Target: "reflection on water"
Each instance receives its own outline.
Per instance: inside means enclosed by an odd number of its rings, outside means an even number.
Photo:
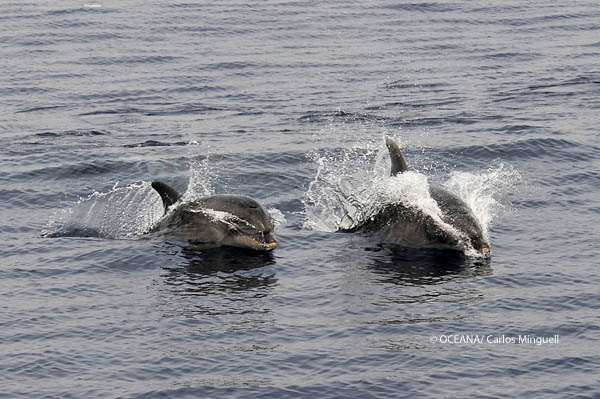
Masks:
[[[414,249],[401,247],[393,245],[380,245],[364,249],[373,255],[369,257],[370,263],[367,267],[378,276],[378,281],[403,285],[425,285],[440,284],[461,277],[471,277],[492,274],[491,258],[475,258],[469,257],[458,251],[431,249]]]
[[[252,296],[264,296],[268,292],[264,289],[273,286],[278,281],[272,268],[264,268],[275,264],[274,256],[270,253],[244,250],[235,248],[219,248],[208,250],[196,250],[189,248],[183,248],[177,255],[173,265],[163,267],[163,281],[165,285],[170,287],[174,293],[181,295],[206,295],[246,291],[252,292]]]
[[[163,317],[190,322],[213,323],[224,332],[256,329],[270,322],[271,309],[268,297],[278,280],[271,265],[276,264],[272,254],[228,248],[221,248],[201,251],[183,247],[171,246],[165,259],[170,259],[169,263],[163,266],[160,276],[155,282],[159,300],[156,305]],[[243,320],[238,319],[243,314]]]

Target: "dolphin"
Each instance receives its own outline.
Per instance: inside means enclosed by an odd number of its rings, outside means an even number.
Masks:
[[[468,205],[457,196],[437,185],[429,185],[430,196],[436,201],[439,208],[442,212],[441,220],[452,228],[445,228],[431,216],[417,208],[400,202],[388,203],[354,227],[341,231],[350,232],[361,231],[376,236],[385,243],[399,244],[408,247],[450,249],[464,251],[472,248],[485,257],[490,256],[490,245],[484,236],[482,227]],[[395,176],[409,170],[397,143],[387,136],[386,143],[391,159],[391,168],[390,175]]]
[[[154,181],[151,185],[159,194],[163,202],[165,213],[162,219],[151,228],[149,232],[169,235],[190,241],[198,249],[206,249],[227,246],[263,251],[273,250],[277,245],[274,233],[274,223],[268,212],[256,201],[249,197],[236,195],[216,195],[205,197],[189,202],[182,201],[181,196],[176,190],[167,184],[159,181]]]

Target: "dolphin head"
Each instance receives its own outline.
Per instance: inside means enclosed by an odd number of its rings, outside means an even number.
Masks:
[[[443,212],[442,219],[460,233],[463,249],[467,250],[471,248],[478,252],[485,257],[489,256],[491,251],[489,242],[486,240],[482,226],[470,207],[460,198],[454,194],[437,185],[430,185],[430,194]]]
[[[485,257],[489,257],[491,254],[490,244],[486,241],[482,234],[478,233],[473,234],[469,234],[470,243],[474,250],[475,250]]]
[[[172,188],[163,182],[153,182],[152,186],[161,196],[165,210],[165,216],[151,231],[161,232],[187,239],[202,248],[209,248],[223,246],[237,247],[261,251],[269,251],[274,249],[277,244],[274,232],[274,223],[269,213],[256,201],[249,197],[234,195],[216,195],[203,198],[196,201],[181,203],[181,196]]]
[[[197,201],[206,214],[212,215],[224,227],[222,241],[222,245],[268,251],[274,249],[277,245],[274,233],[274,223],[269,213],[256,201],[249,197],[233,195],[216,195]]]

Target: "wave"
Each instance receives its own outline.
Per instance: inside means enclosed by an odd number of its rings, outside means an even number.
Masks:
[[[149,140],[139,143],[129,144],[123,145],[123,147],[128,148],[150,147],[165,146],[185,146],[189,144],[188,142],[183,141],[168,143],[170,142],[162,142],[154,140]]]
[[[584,145],[576,141],[562,138],[557,138],[547,137],[545,138],[535,138],[520,140],[515,140],[508,143],[496,143],[483,146],[479,145],[453,148],[451,151],[466,157],[485,158],[496,158],[506,160],[517,159],[534,159],[550,157],[554,162],[558,160],[573,161],[588,161],[596,158],[600,147]]]

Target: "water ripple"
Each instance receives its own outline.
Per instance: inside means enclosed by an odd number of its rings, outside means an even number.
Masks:
[[[600,218],[598,158],[599,91],[597,22],[600,14],[596,3],[521,2],[487,3],[426,1],[366,3],[333,2],[310,4],[302,2],[234,3],[178,1],[177,2],[1,2],[0,7],[0,99],[0,183],[0,257],[0,347],[3,357],[0,383],[6,397],[229,397],[238,398],[323,397],[590,397],[600,390],[597,379],[598,359],[590,354],[599,342],[597,261]],[[353,199],[378,178],[389,180],[389,159],[381,138],[387,135],[400,139],[410,168],[435,182],[454,177],[473,190],[478,209],[495,199],[500,207],[488,209],[493,256],[485,261],[443,252],[413,251],[366,241],[363,236],[305,229],[308,192],[318,173]],[[158,178],[191,193],[236,193],[253,196],[285,217],[277,229],[279,246],[271,254],[195,251],[177,240],[143,234],[164,211],[159,197],[148,182]],[[456,345],[433,343],[431,337],[460,334],[560,336],[559,345],[509,344]],[[321,217],[338,220],[335,206],[323,206]]]

